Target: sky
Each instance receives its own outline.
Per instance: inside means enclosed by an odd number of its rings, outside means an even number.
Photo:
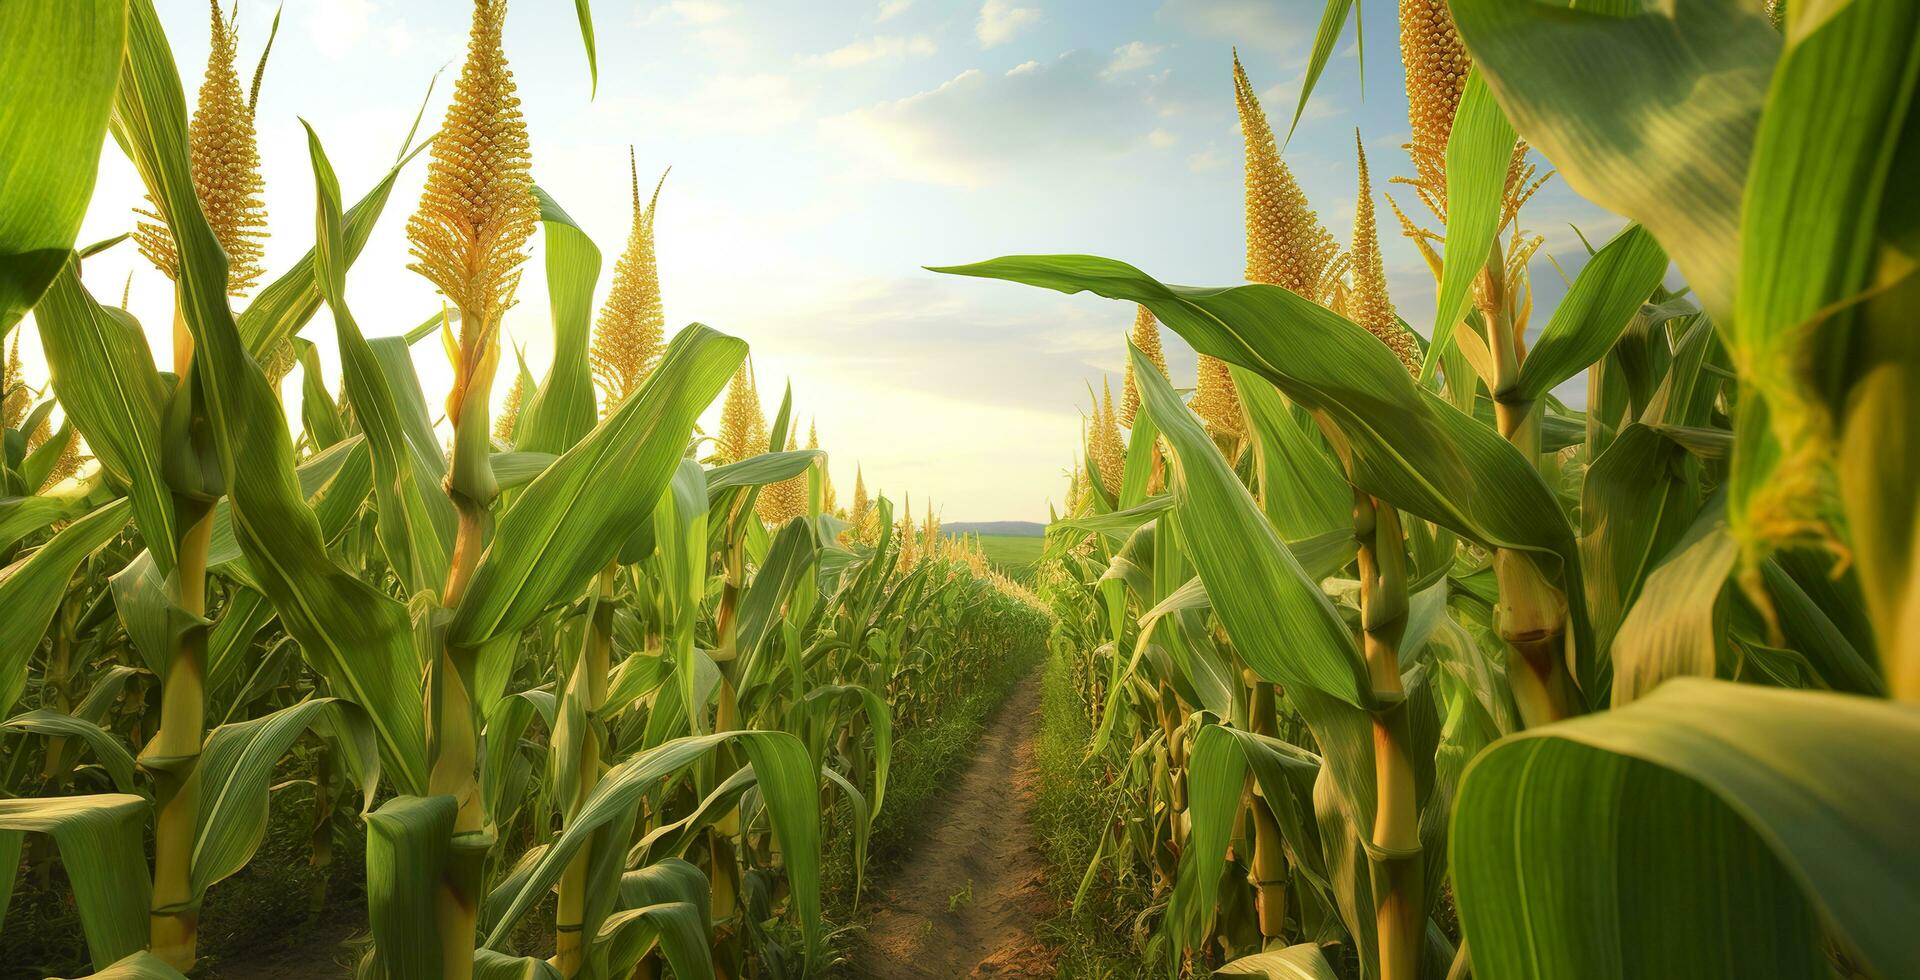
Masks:
[[[1321,5],[1273,0],[679,0],[593,3],[600,64],[594,93],[571,3],[514,0],[504,38],[530,128],[534,179],[582,224],[604,254],[601,297],[630,224],[628,147],[648,185],[669,167],[655,232],[668,330],[696,321],[747,339],[769,416],[790,381],[799,418],[815,421],[843,499],[859,465],[870,489],[932,502],[944,521],[1043,520],[1062,495],[1090,396],[1108,376],[1117,396],[1132,308],[1112,301],[930,273],[921,268],[1020,253],[1092,253],[1126,260],[1167,282],[1218,286],[1243,281],[1242,148],[1232,99],[1231,52],[1235,45],[1277,131],[1284,132],[1298,94]],[[314,202],[302,117],[320,134],[351,203],[389,168],[437,70],[423,131],[438,125],[463,56],[471,7],[456,0],[287,0],[257,108],[269,223],[267,281],[312,247]],[[1350,24],[1284,155],[1330,231],[1349,241],[1355,198],[1354,130],[1360,130],[1378,193],[1392,174],[1411,174],[1393,2],[1362,0],[1363,44]],[[425,177],[424,157],[404,171],[378,229],[348,277],[348,301],[368,335],[400,334],[440,308],[433,286],[409,270],[404,227]],[[1524,210],[1520,223],[1548,240],[1534,267],[1539,327],[1585,255],[1572,226],[1598,244],[1623,224],[1553,180]],[[172,286],[127,243],[86,261],[87,284],[112,303],[131,272],[130,305],[166,359]],[[109,139],[82,242],[125,232],[144,193],[133,169]],[[550,319],[538,236],[506,331],[539,377],[550,356]],[[1406,321],[1431,333],[1433,278],[1392,224],[1381,227],[1392,297]],[[194,0],[157,2],[192,100],[207,54],[208,8]],[[242,76],[260,55],[277,3],[239,0]],[[451,375],[436,344],[421,344],[415,361],[432,405],[442,398]],[[330,390],[339,380],[325,313],[303,331],[320,348]],[[1191,385],[1194,356],[1169,332],[1164,337],[1176,385]],[[297,398],[298,371],[283,389]]]

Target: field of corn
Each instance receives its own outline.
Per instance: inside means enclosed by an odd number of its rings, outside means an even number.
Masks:
[[[347,915],[351,957],[263,975],[389,979],[852,976],[848,922],[877,837],[915,837],[887,808],[903,738],[944,731],[947,743],[1034,658],[1045,659],[1038,814],[1057,912],[1024,975],[1400,980],[1920,977],[1920,580],[1920,5],[1911,0],[1398,1],[1411,143],[1375,185],[1359,133],[1354,225],[1344,246],[1321,222],[1284,157],[1294,127],[1360,8],[1328,0],[1296,104],[1269,116],[1236,54],[1229,67],[1245,152],[1245,285],[1171,286],[1124,262],[1084,255],[1019,255],[934,271],[1108,297],[1133,323],[1120,392],[1096,399],[1039,560],[1003,575],[985,547],[856,484],[843,502],[788,390],[768,420],[745,342],[697,322],[667,333],[650,197],[631,168],[631,231],[612,264],[531,170],[538,153],[502,43],[507,0],[478,0],[444,120],[417,119],[386,178],[349,201],[312,125],[309,174],[263,174],[253,118],[271,37],[248,84],[233,17],[212,0],[205,74],[177,62],[152,0],[0,0],[0,349],[5,349],[0,567],[0,978],[224,976],[206,936],[287,936]],[[346,281],[407,166],[425,168],[425,192],[404,223],[412,264],[445,300],[405,333],[368,337],[346,302]],[[1631,223],[1589,252],[1553,309],[1536,309],[1527,201],[1550,178]],[[104,144],[131,160],[148,198],[117,238],[79,242]],[[1378,202],[1432,269],[1435,319],[1409,326],[1386,290]],[[501,322],[527,272],[546,277],[554,355],[543,377],[503,353]],[[133,248],[173,283],[173,309],[137,309],[85,274],[91,256]],[[265,856],[307,869],[285,921],[255,922],[224,896]],[[265,180],[312,182],[315,224],[263,210]],[[579,22],[587,67],[597,59],[589,1],[520,0]],[[1200,355],[1191,390],[1168,378],[1163,326]],[[314,244],[289,270],[262,268],[268,231]],[[338,343],[340,390],[327,390],[312,336]],[[425,387],[415,362],[445,353],[452,386]],[[171,319],[171,350],[152,348],[143,325]],[[1584,376],[1583,406],[1554,394]],[[18,353],[36,330],[44,365]]]
[[[823,852],[850,863],[856,901],[868,837],[884,811],[896,739],[929,724],[1045,635],[1045,614],[1029,591],[989,569],[981,550],[857,485],[841,507],[811,430],[804,449],[789,396],[768,423],[743,342],[697,323],[665,337],[651,216],[634,174],[631,228],[595,317],[603,256],[551,194],[530,182],[531,144],[501,43],[505,0],[478,0],[454,98],[435,137],[408,144],[384,181],[348,204],[317,132],[308,127],[316,223],[271,229],[315,241],[295,267],[263,280],[261,174],[231,15],[211,4],[212,52],[194,111],[151,0],[5,0],[0,28],[0,324],[39,331],[48,377],[29,377],[14,334],[6,369],[0,648],[0,910],[9,911],[0,974],[174,977],[195,969],[201,932],[237,927],[202,914],[276,827],[303,826],[320,910],[336,839],[363,841],[364,949],[356,974],[368,977],[777,977],[819,973],[827,959]],[[407,335],[367,339],[345,301],[344,283],[402,168],[424,154],[427,187],[406,228],[415,270],[443,293],[446,306]],[[502,362],[501,326],[535,234],[544,238],[556,353],[544,378]],[[137,167],[149,198],[129,236],[74,248],[103,141],[109,134]],[[173,310],[127,310],[83,278],[89,257],[126,239],[175,284]],[[422,390],[411,346],[433,337],[453,367],[443,412]],[[326,391],[305,332],[332,330],[341,352],[341,391]],[[157,361],[138,318],[170,318],[174,343]],[[296,364],[306,368],[296,418],[283,413],[276,391]],[[723,417],[710,437],[695,422],[725,388]],[[281,944],[300,919],[251,927]]]
[[[1915,641],[1920,484],[1920,7],[1906,0],[1799,3],[1556,4],[1489,0],[1401,0],[1399,28],[1412,136],[1404,173],[1381,195],[1361,155],[1353,232],[1344,248],[1317,219],[1237,58],[1231,67],[1245,153],[1246,286],[1170,286],[1123,262],[1081,255],[1012,256],[942,271],[1119,299],[1137,310],[1119,407],[1108,390],[1091,406],[1064,508],[1050,525],[1038,588],[1053,610],[1050,724],[1076,735],[1078,798],[1101,812],[1053,818],[1082,831],[1055,888],[1110,950],[1098,973],[1340,978],[1920,977],[1920,642]],[[1534,309],[1530,262],[1542,239],[1521,225],[1522,207],[1545,179],[1527,148],[1541,150],[1576,192],[1633,222],[1591,253],[1555,309]],[[1438,307],[1431,330],[1411,331],[1386,293],[1374,205],[1384,198],[1431,268]],[[1201,355],[1190,400],[1166,377],[1162,324]],[[1356,7],[1329,2],[1306,72],[1309,91]],[[1553,390],[1584,373],[1587,404],[1570,407]]]

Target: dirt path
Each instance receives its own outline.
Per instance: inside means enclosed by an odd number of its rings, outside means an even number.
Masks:
[[[912,853],[869,899],[875,909],[859,965],[859,976],[891,980],[974,977],[1052,977],[1052,956],[1033,934],[1034,925],[1047,914],[1049,902],[1043,882],[1043,859],[1027,815],[1034,780],[1033,739],[1039,707],[1040,678],[1037,672],[1018,683],[984,729],[973,760],[957,785],[935,804]]]

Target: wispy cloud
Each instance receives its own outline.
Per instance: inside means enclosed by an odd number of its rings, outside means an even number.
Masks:
[[[912,6],[912,0],[882,0],[875,18],[876,23],[888,21],[904,12]]]
[[[1104,60],[1089,52],[1073,52],[1049,62],[1030,61],[1000,74],[971,68],[933,90],[882,103],[824,121],[828,133],[846,149],[898,177],[933,184],[968,187],[995,183],[1013,174],[1094,165],[1135,148],[1147,139],[1145,121],[1155,118],[1147,102],[1147,88],[1132,81],[1103,76]]]
[[[1134,41],[1114,49],[1113,57],[1104,70],[1106,75],[1115,75],[1142,69],[1151,66],[1162,49],[1160,45],[1152,45],[1139,41]]]
[[[613,124],[623,126],[635,118],[646,119],[663,131],[691,134],[730,133],[764,133],[793,123],[805,115],[812,98],[791,76],[761,71],[738,73],[720,73],[704,79],[691,91],[662,93],[597,100],[591,111]]]
[[[847,68],[878,61],[900,60],[909,57],[924,57],[933,55],[937,49],[932,40],[922,34],[910,37],[878,35],[868,38],[861,38],[831,52],[803,57],[800,62],[810,67]]]
[[[982,47],[992,47],[1009,41],[1018,33],[1039,20],[1042,15],[1038,8],[1018,6],[1011,0],[985,0],[981,8],[976,28],[976,34]]]

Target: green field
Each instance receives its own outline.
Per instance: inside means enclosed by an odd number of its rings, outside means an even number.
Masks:
[[[989,560],[999,570],[1011,577],[1024,583],[1031,584],[1034,565],[1038,562],[1042,554],[1044,538],[1036,536],[996,535],[979,535],[978,539],[985,550]]]

